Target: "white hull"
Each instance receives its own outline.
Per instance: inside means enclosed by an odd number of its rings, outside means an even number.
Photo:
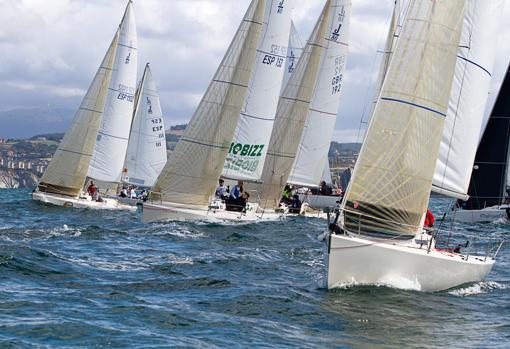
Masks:
[[[131,206],[135,206],[143,204],[143,200],[142,200],[135,198],[134,199],[128,198],[116,197],[115,199],[122,204]]]
[[[211,209],[201,206],[185,205],[173,203],[156,204],[150,203],[143,203],[142,218],[143,222],[149,222],[175,220],[198,220],[221,221],[254,222],[264,220],[278,220],[286,217],[286,212],[278,213],[273,211],[269,212],[257,212],[257,206],[253,206],[244,213],[238,212],[228,211],[224,209]]]
[[[107,198],[102,202],[98,202],[94,201],[88,196],[72,197],[55,194],[45,193],[36,191],[32,195],[33,200],[39,201],[44,203],[51,204],[58,206],[66,207],[81,208],[95,209],[118,210],[128,210],[135,211],[136,207],[125,205],[120,203],[116,200],[111,198]]]
[[[337,202],[340,198],[339,196],[321,195],[303,194],[299,194],[300,200],[304,203],[308,203],[311,208],[318,209],[322,209],[337,206]]]
[[[432,249],[428,254],[426,243],[422,248],[416,244],[408,242],[404,244],[391,244],[344,235],[331,235],[327,264],[328,289],[352,285],[385,285],[399,288],[412,289],[431,292],[445,290],[465,283],[482,281],[490,271],[495,261],[491,258],[471,256],[466,260],[464,255]]]
[[[507,219],[506,209],[509,205],[502,205],[498,206],[487,207],[483,209],[479,210],[469,210],[459,209],[452,214],[456,221],[467,223],[486,222],[491,222],[502,218]]]

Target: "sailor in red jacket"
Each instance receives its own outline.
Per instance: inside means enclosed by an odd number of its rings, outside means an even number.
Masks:
[[[427,210],[424,223],[424,227],[432,228],[434,226],[435,218],[431,211],[428,208]]]

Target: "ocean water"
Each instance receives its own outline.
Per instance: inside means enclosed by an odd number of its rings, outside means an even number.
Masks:
[[[317,347],[390,348],[400,347],[413,348],[445,347],[464,348],[510,348],[510,246],[503,245],[498,260],[487,281],[463,286],[444,292],[426,293],[383,286],[348,287],[331,291],[326,290],[322,243],[317,240],[317,235],[325,230],[326,223],[318,219],[291,218],[286,221],[240,225],[179,222],[142,224],[134,213],[65,209],[32,202],[28,191],[0,189],[0,348],[99,348],[236,347],[313,348]],[[502,220],[493,223],[464,226],[457,224],[453,227],[462,234],[478,235],[481,248],[491,239],[502,240],[510,234],[510,223]],[[433,198],[431,204],[435,214],[448,208],[449,200]]]

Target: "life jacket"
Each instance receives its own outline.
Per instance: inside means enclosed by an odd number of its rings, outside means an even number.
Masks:
[[[431,211],[428,208],[426,214],[424,224],[425,227],[430,227],[434,226],[435,220],[435,218]]]

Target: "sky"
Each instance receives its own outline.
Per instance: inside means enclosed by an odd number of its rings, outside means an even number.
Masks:
[[[0,0],[0,111],[21,108],[62,108],[77,109],[106,51],[124,12],[127,0]],[[162,107],[167,126],[187,122],[195,110],[231,40],[250,0],[133,0],[138,32],[139,76],[146,62],[150,62],[153,74],[160,91]],[[352,12],[350,32],[350,53],[348,58],[340,109],[333,140],[342,142],[357,141],[360,119],[371,100],[370,92],[378,72],[379,61],[392,11],[394,0],[352,0]],[[293,19],[304,43],[324,4],[325,0],[291,0],[294,4]],[[492,90],[496,92],[502,75],[510,57],[510,10],[507,4],[503,16],[502,30],[496,39],[499,47]]]

